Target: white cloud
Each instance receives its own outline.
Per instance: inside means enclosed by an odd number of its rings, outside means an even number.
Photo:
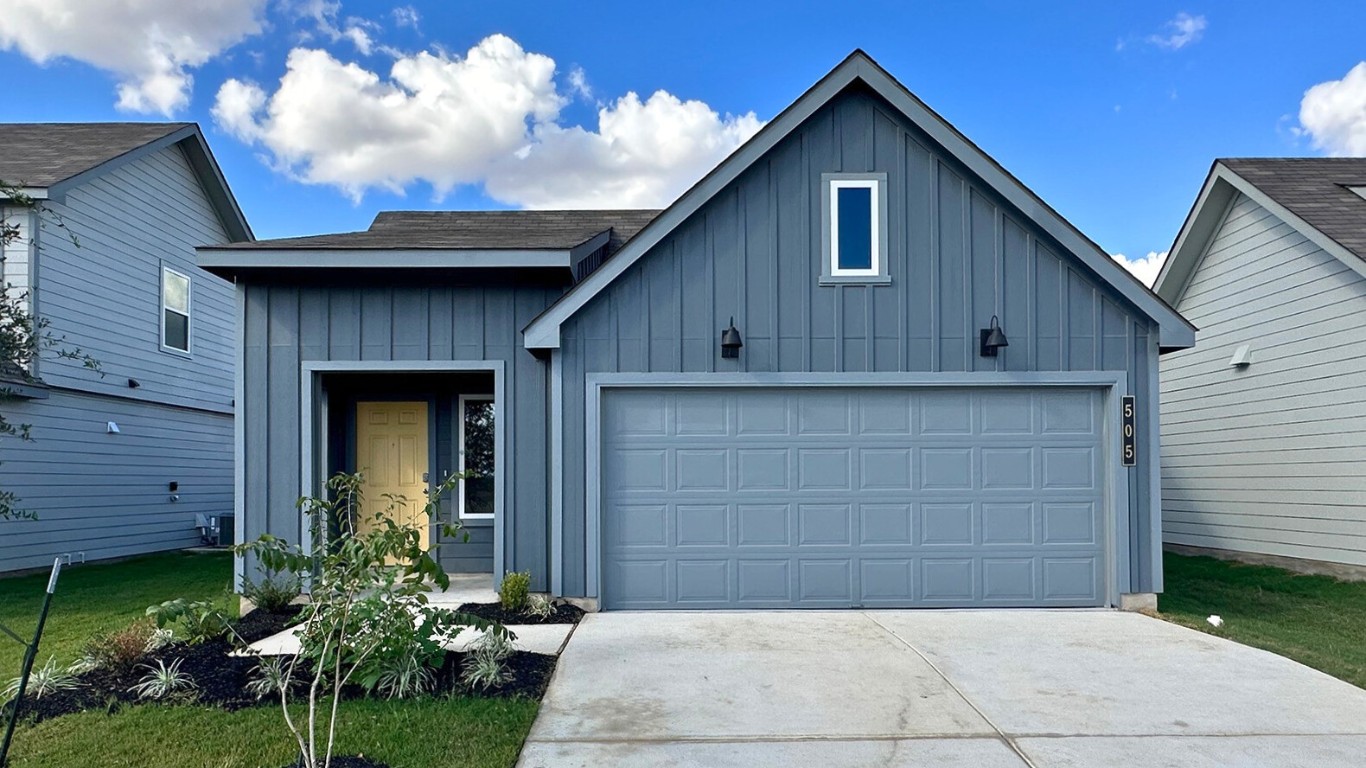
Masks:
[[[1112,258],[1147,286],[1152,287],[1168,255],[1167,251],[1161,252],[1149,252],[1147,256],[1131,259],[1123,254],[1112,254]]]
[[[429,51],[396,58],[387,79],[354,63],[344,63],[325,51],[297,47],[288,57],[287,70],[273,94],[249,81],[229,80],[220,90],[213,114],[220,125],[243,141],[263,146],[276,169],[306,183],[332,185],[357,200],[373,187],[402,192],[410,183],[427,182],[440,197],[458,185],[482,183],[490,196],[509,204],[530,207],[656,206],[666,204],[762,126],[754,115],[722,116],[700,101],[684,101],[662,90],[643,101],[633,92],[599,108],[597,130],[560,124],[560,111],[569,101],[556,86],[554,60],[526,50],[506,36],[492,35],[469,50],[464,57]],[[580,87],[571,73],[570,88]]]
[[[1184,12],[1179,12],[1170,20],[1164,24],[1162,31],[1147,38],[1149,42],[1159,47],[1170,50],[1177,50],[1199,41],[1207,27],[1207,19],[1202,15],[1194,15]]]
[[[1300,105],[1298,133],[1308,136],[1316,148],[1330,155],[1343,156],[1366,156],[1366,60],[1357,64],[1341,80],[1332,80],[1317,84],[1306,91]]]
[[[571,91],[585,99],[591,99],[593,95],[592,88],[588,83],[586,73],[581,67],[575,66],[569,71],[568,78]]]
[[[412,5],[396,7],[390,12],[396,26],[401,27],[410,27],[416,29],[418,26],[421,18],[419,13]]]
[[[61,57],[81,61],[113,74],[117,79],[118,109],[129,111],[171,115],[188,104],[193,78],[191,71],[247,37],[261,32],[265,0],[8,0],[0,14],[0,50],[15,50],[40,65]]]
[[[377,47],[370,33],[381,29],[376,22],[357,17],[347,17],[343,20],[339,20],[341,5],[340,0],[294,0],[287,7],[291,9],[295,18],[313,21],[317,31],[331,42],[347,40],[364,56],[370,55]],[[312,35],[304,30],[299,37],[305,40],[312,39]]]

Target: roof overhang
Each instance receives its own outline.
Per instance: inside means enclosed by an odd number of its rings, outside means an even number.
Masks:
[[[1213,238],[1240,193],[1294,228],[1312,242],[1341,261],[1359,274],[1366,276],[1366,262],[1276,201],[1220,161],[1215,161],[1191,210],[1185,220],[1154,283],[1154,291],[1164,300],[1174,305],[1182,298],[1201,260],[1209,248]]]
[[[1105,251],[1081,233],[960,132],[911,93],[861,50],[853,53],[671,205],[602,266],[524,328],[524,346],[529,349],[559,348],[561,341],[561,326],[640,258],[825,105],[853,84],[859,81],[898,110],[994,190],[1160,326],[1160,347],[1169,350],[1194,346],[1196,328],[1118,264]]]
[[[277,270],[316,270],[411,269],[415,270],[518,269],[570,269],[580,259],[608,243],[612,232],[608,229],[571,248],[548,249],[384,248],[348,248],[256,247],[242,248],[202,246],[197,249],[197,262],[200,267],[220,276],[232,278],[246,271]]]

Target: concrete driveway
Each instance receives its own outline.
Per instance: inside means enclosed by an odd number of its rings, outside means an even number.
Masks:
[[[1281,657],[1135,614],[1097,611],[853,611],[849,612],[609,613],[587,616],[570,640],[518,764],[529,768],[571,766],[976,766],[982,768],[1077,766],[1360,766],[1366,751],[1366,692]]]

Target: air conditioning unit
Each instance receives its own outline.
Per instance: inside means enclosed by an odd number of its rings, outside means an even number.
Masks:
[[[196,527],[200,530],[201,539],[205,545],[227,547],[233,545],[235,537],[235,519],[233,514],[224,514],[207,516],[202,514],[196,514]]]

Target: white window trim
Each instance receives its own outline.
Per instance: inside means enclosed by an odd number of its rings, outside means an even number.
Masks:
[[[193,351],[193,278],[189,275],[163,264],[159,289],[160,295],[159,300],[160,308],[159,323],[159,347],[164,352],[184,356],[191,356]],[[168,345],[166,341],[166,324],[165,320],[167,311],[183,314],[186,319],[186,348],[182,349]],[[187,282],[186,301],[186,312],[182,313],[178,310],[169,308],[166,303],[166,280],[168,273],[182,278]]]
[[[466,469],[465,456],[466,429],[465,424],[465,408],[467,402],[494,402],[494,395],[459,395],[457,401],[458,437],[457,435],[458,471],[461,475],[458,485],[457,511],[459,519],[482,520],[489,520],[494,519],[496,513],[480,513],[466,514],[465,509],[465,482],[464,473]],[[498,493],[496,482],[494,494]],[[495,467],[497,467],[497,456],[495,456]],[[495,511],[497,508],[497,502],[495,498]],[[495,424],[495,435],[497,428]]]
[[[880,229],[880,212],[881,182],[876,179],[832,179],[828,182],[830,186],[830,237],[829,250],[830,254],[829,275],[836,277],[875,277],[883,274],[882,267],[883,256],[879,233]],[[866,188],[870,190],[870,235],[871,257],[870,267],[866,269],[849,269],[839,267],[839,190],[849,188]]]

